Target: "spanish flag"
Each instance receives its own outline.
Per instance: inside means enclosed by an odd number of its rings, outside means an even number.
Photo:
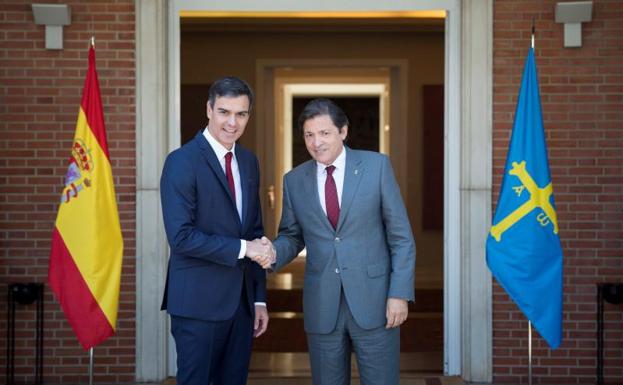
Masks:
[[[101,343],[115,333],[119,296],[123,244],[113,182],[109,152],[107,142],[98,80],[95,65],[95,53],[92,45],[89,51],[89,64],[80,107],[59,209],[52,237],[48,279],[51,287],[61,305],[68,320],[85,350]]]

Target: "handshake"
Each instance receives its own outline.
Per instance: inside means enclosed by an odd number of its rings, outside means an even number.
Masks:
[[[256,239],[252,241],[247,241],[246,256],[257,263],[265,269],[270,268],[272,264],[274,264],[276,260],[276,253],[270,240],[264,236],[260,239]]]

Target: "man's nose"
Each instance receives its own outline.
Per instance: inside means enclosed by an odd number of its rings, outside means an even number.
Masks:
[[[234,126],[236,123],[236,119],[235,115],[230,115],[227,120],[227,124],[231,126]]]

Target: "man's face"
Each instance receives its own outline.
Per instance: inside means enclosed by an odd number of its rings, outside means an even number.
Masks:
[[[214,107],[211,107],[209,101],[207,107],[207,116],[209,120],[208,129],[211,135],[221,144],[227,149],[231,149],[233,145],[240,137],[243,133],[250,117],[249,106],[249,98],[245,95],[234,97],[217,97],[214,103]]]
[[[306,147],[313,159],[320,163],[327,165],[332,164],[342,151],[343,147],[343,141],[347,135],[347,126],[342,127],[341,130],[336,127],[328,115],[320,115],[304,122],[303,129],[303,133]]]

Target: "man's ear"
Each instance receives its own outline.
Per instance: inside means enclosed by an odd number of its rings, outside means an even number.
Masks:
[[[345,141],[347,137],[348,131],[348,127],[349,126],[345,125],[343,127],[339,129],[339,133],[343,141]]]
[[[206,104],[206,115],[209,120],[211,119],[212,113],[213,111],[209,101]]]

